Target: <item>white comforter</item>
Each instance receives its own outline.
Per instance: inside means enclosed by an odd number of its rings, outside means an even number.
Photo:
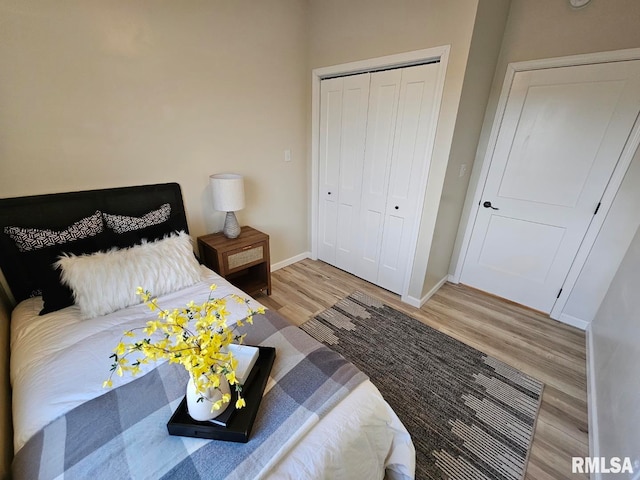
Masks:
[[[142,325],[151,315],[145,305],[137,305],[96,319],[82,320],[75,306],[43,316],[37,315],[42,306],[39,297],[19,303],[12,315],[11,356],[11,380],[13,388],[14,445],[16,453],[31,436],[51,421],[84,402],[103,394],[102,382],[108,377],[110,363],[109,356],[125,330]],[[415,452],[409,434],[373,384],[368,381],[359,386],[308,432],[302,441],[289,442],[283,437],[280,452],[263,471],[263,477],[288,478],[367,479],[384,477],[387,465],[399,465],[398,478],[412,478],[415,467]],[[202,282],[194,286],[159,298],[162,308],[182,307],[190,300],[200,303],[206,300],[211,282],[218,285],[217,296],[241,292],[213,272],[202,267]],[[245,315],[245,307],[229,301],[232,321]],[[114,387],[132,380],[129,376],[115,379]]]

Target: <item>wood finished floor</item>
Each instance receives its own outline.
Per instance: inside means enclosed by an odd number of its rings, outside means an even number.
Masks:
[[[544,382],[545,386],[527,471],[525,479],[545,479],[554,480],[584,478],[589,476],[571,473],[571,456],[588,456],[585,332],[552,320],[544,315],[521,306],[461,285],[445,284],[420,310],[402,303],[398,296],[322,262],[309,260],[304,260],[272,273],[272,296],[261,295],[256,298],[267,307],[277,311],[293,323],[299,325],[344,297],[358,290],[373,294],[391,306],[483,352],[507,363]]]

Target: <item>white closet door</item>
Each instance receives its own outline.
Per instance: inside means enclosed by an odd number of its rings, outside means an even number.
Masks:
[[[402,293],[405,276],[411,264],[412,245],[418,232],[416,219],[422,206],[418,204],[424,187],[423,182],[430,166],[431,150],[432,136],[435,130],[436,112],[434,110],[439,64],[435,63],[402,69],[399,103],[394,136],[393,150],[388,177],[388,187],[385,210],[377,284],[396,293]]]
[[[417,219],[421,206],[419,202],[430,163],[432,138],[435,133],[435,97],[439,65],[438,63],[325,80],[321,81],[319,221],[318,258],[396,293],[402,293],[405,277],[410,266],[417,233]]]
[[[358,276],[373,283],[377,283],[386,207],[391,163],[402,73],[401,68],[372,74],[369,99],[369,110],[367,127],[365,159],[363,171],[361,212],[359,223],[359,238],[362,247],[356,270]]]
[[[320,205],[318,255],[320,259],[352,273],[359,254],[360,247],[356,237],[360,206],[362,176],[370,78],[369,73],[321,81],[320,170]]]

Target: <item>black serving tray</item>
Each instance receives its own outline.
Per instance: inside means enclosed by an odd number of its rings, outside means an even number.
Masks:
[[[227,422],[226,426],[217,425],[209,421],[195,421],[188,415],[185,396],[167,424],[169,434],[173,435],[220,440],[244,443],[248,442],[251,431],[275,357],[275,348],[271,347],[259,346],[259,355],[249,377],[249,381],[243,392],[246,403],[245,407],[235,410]],[[226,409],[235,409],[235,399],[232,403]]]

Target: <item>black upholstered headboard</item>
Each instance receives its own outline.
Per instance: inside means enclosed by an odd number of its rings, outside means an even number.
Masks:
[[[37,285],[37,279],[27,278],[25,272],[20,263],[19,254],[14,242],[4,232],[5,226],[16,226],[42,229],[61,230],[74,222],[99,210],[106,213],[138,217],[166,203],[171,204],[171,213],[167,226],[167,232],[181,230],[188,232],[187,223],[180,186],[176,183],[159,184],[95,190],[0,199],[0,268],[17,303],[28,297]]]

